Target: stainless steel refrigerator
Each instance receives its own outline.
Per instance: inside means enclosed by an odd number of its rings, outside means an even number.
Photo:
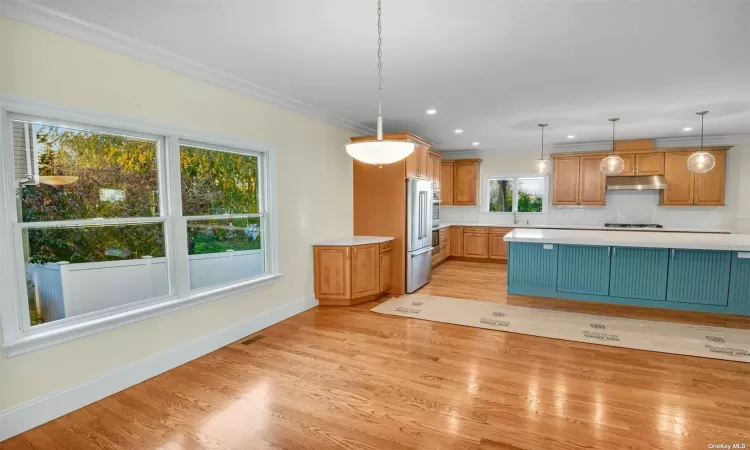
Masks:
[[[431,268],[432,242],[431,230],[432,226],[432,195],[431,182],[424,180],[407,179],[407,235],[406,292],[411,293],[428,283],[431,278]]]

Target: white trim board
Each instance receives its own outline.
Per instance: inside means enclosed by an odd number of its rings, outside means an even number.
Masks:
[[[210,67],[144,42],[100,26],[79,19],[30,1],[18,0],[0,0],[0,14],[7,17],[57,33],[144,62],[155,65],[179,74],[210,83],[216,86],[337,126],[365,135],[374,135],[375,130],[351,119],[331,113],[312,105],[300,101],[273,90],[263,87],[244,79]]]
[[[0,413],[0,442],[144,381],[218,349],[249,335],[317,306],[319,301],[312,299],[300,299],[286,303],[234,325],[189,342],[184,343],[91,379],[39,398],[25,404]]]

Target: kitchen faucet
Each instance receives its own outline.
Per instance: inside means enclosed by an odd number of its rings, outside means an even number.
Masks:
[[[519,220],[517,218],[517,213],[514,209],[513,214],[513,223],[514,225],[519,223]]]

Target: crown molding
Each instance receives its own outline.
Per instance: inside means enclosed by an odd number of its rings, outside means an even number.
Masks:
[[[374,135],[375,130],[360,123],[297,100],[273,90],[265,88],[242,78],[212,68],[152,45],[111,30],[62,13],[30,1],[20,0],[0,0],[0,15],[32,25],[144,62],[155,65],[173,72],[217,86],[309,117],[365,135]]]
[[[553,153],[561,152],[580,151],[612,151],[612,141],[599,141],[597,142],[565,143],[553,144],[552,149]],[[734,135],[724,135],[708,136],[704,137],[704,146],[732,146],[750,144],[750,134],[738,134]],[[660,148],[687,147],[695,147],[699,146],[700,141],[699,137],[692,136],[688,137],[654,138],[654,148]]]

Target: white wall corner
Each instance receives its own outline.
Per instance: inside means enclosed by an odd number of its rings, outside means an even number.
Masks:
[[[318,305],[317,299],[304,299],[291,301],[224,329],[153,355],[120,368],[8,410],[0,412],[0,442],[28,430],[156,376],[275,324]]]
[[[375,134],[375,130],[358,122],[300,101],[273,90],[258,85],[250,81],[213,68],[131,37],[62,13],[51,8],[26,0],[0,0],[0,15],[32,25],[144,62],[155,65],[179,74],[210,83],[216,86],[337,126],[365,135]]]

